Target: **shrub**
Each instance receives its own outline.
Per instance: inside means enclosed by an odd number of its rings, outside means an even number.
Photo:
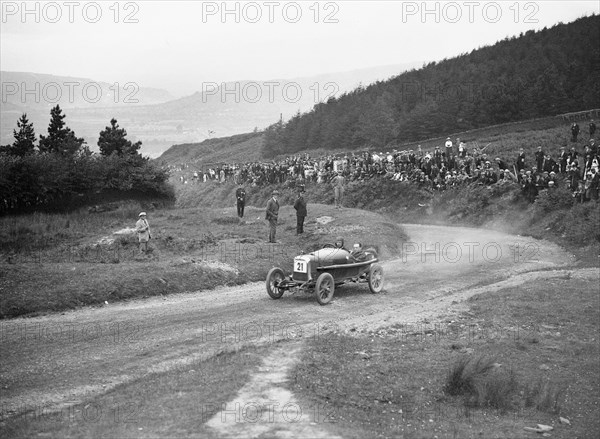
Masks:
[[[525,391],[525,407],[534,407],[538,410],[556,414],[560,413],[561,406],[560,402],[565,392],[565,387],[549,381],[538,380],[527,387]]]
[[[493,359],[480,356],[473,358],[462,358],[455,363],[450,369],[447,375],[446,384],[444,388],[445,392],[452,396],[470,394],[474,393],[476,388],[475,383],[476,379],[490,371],[494,366],[495,361]]]
[[[535,215],[537,217],[543,216],[549,212],[570,208],[573,204],[573,200],[572,193],[565,184],[563,185],[551,190],[542,190],[538,196],[534,203]]]
[[[451,367],[447,374],[444,390],[447,394],[454,396],[465,395],[465,405],[472,407],[490,407],[502,410],[507,410],[513,406],[513,400],[517,386],[517,381],[513,371],[504,372],[492,357],[478,356],[473,358],[462,358]]]
[[[600,243],[600,230],[597,225],[600,224],[600,203],[591,201],[593,202],[578,203],[568,210],[562,213],[563,223],[565,226],[566,238],[575,243],[580,244],[585,244]]]
[[[0,213],[12,211],[17,212],[41,210],[61,210],[83,204],[87,198],[106,191],[129,192],[174,199],[174,192],[168,183],[169,173],[140,155],[132,155],[122,156],[112,155],[108,157],[90,154],[83,154],[75,156],[67,156],[56,153],[44,153],[18,157],[0,154]]]
[[[517,382],[515,374],[511,369],[507,372],[494,368],[489,375],[475,380],[475,393],[465,402],[473,407],[490,407],[504,411],[508,410],[514,406],[513,400],[515,396],[517,388]]]

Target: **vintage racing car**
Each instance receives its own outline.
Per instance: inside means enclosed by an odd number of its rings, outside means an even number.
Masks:
[[[283,270],[277,267],[272,268],[267,274],[266,283],[267,292],[271,298],[278,299],[282,297],[285,291],[292,290],[292,292],[302,291],[310,293],[313,288],[318,302],[321,306],[327,304],[332,300],[336,286],[349,282],[367,282],[372,293],[379,293],[383,288],[384,277],[382,267],[378,263],[377,253],[373,248],[358,252],[351,252],[343,248],[338,248],[331,244],[326,244],[323,248],[308,254],[295,257],[293,263],[293,271],[291,275],[286,277]]]

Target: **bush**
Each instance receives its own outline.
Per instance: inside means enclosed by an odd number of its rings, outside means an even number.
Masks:
[[[594,202],[588,202],[584,203],[578,203],[568,210],[561,214],[567,239],[574,243],[581,244],[587,244],[600,243],[600,230],[598,226],[600,223],[600,203]]]
[[[494,359],[482,356],[471,358],[462,358],[451,367],[447,374],[444,390],[447,394],[454,396],[465,395],[465,405],[472,407],[490,407],[502,410],[507,410],[513,407],[513,398],[517,389],[517,379],[512,371],[506,372],[502,371]]]
[[[543,216],[549,212],[570,208],[573,204],[573,198],[572,193],[565,183],[563,185],[551,190],[550,189],[541,191],[534,203],[535,215],[537,217]]]
[[[463,358],[456,362],[450,369],[447,375],[444,391],[452,396],[470,394],[474,393],[476,389],[475,380],[480,376],[485,374],[491,370],[495,362],[493,359],[484,357],[477,357],[475,358]]]
[[[172,199],[175,193],[167,182],[169,175],[168,170],[160,168],[153,163],[139,155],[116,156],[112,155],[107,157],[91,154],[83,154],[75,156],[66,156],[56,153],[36,154],[19,157],[0,154],[0,214],[6,212],[22,212],[40,210],[62,210],[84,204],[86,200],[106,191],[129,192]]]
[[[556,414],[560,413],[561,403],[561,399],[565,392],[565,388],[549,381],[538,380],[526,388],[525,393],[525,407],[533,407],[538,410]]]

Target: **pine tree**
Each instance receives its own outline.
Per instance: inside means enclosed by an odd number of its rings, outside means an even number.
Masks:
[[[100,132],[99,136],[98,145],[102,155],[108,156],[114,153],[118,155],[137,154],[142,144],[141,141],[134,143],[126,139],[127,133],[125,129],[119,127],[117,120],[113,118],[110,122],[111,126]]]
[[[80,151],[85,142],[83,138],[77,138],[72,130],[66,126],[64,120],[65,116],[58,105],[50,110],[51,118],[48,130],[48,136],[40,135],[39,148],[40,152],[45,153],[51,153],[55,152],[70,156]]]
[[[14,143],[9,148],[9,153],[13,155],[23,156],[34,152],[34,143],[36,139],[33,124],[28,121],[26,113],[25,112],[17,122],[18,131],[13,129],[13,135],[15,139]]]

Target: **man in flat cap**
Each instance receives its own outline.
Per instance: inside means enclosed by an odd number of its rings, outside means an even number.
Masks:
[[[279,191],[273,190],[272,197],[268,200],[266,210],[266,218],[269,222],[269,243],[275,243],[276,233],[276,229],[278,217],[279,205],[278,201]]]
[[[304,198],[304,189],[302,188],[298,191],[298,196],[294,204],[294,209],[296,210],[297,222],[297,226],[296,235],[300,235],[300,234],[304,233],[303,228],[305,218],[307,214],[306,200]]]
[[[136,223],[136,230],[140,246],[140,252],[144,252],[144,253],[148,252],[148,242],[151,238],[151,234],[150,232],[149,225],[146,218],[146,212],[140,212],[138,221]]]
[[[571,141],[573,142],[577,142],[577,138],[580,131],[580,129],[579,125],[575,122],[573,122],[573,124],[571,126],[571,131],[572,137]]]
[[[236,199],[237,213],[239,218],[243,218],[244,213],[245,203],[246,193],[241,181],[239,181],[239,186],[236,191]]]

